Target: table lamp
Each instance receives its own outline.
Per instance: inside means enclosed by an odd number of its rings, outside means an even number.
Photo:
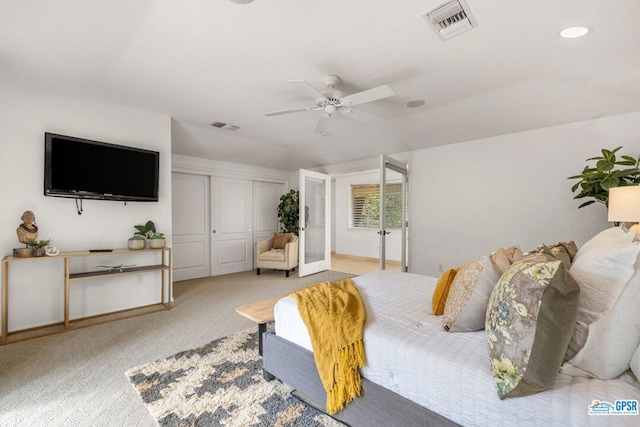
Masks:
[[[640,228],[638,224],[640,221],[640,185],[633,185],[631,186],[626,186],[610,188],[609,191],[608,216],[608,221],[613,222],[629,222],[636,223],[630,229],[640,235]]]

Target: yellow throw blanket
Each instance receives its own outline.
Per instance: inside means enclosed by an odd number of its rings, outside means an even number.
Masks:
[[[366,318],[364,305],[356,287],[349,278],[335,282],[325,282],[302,289],[291,294],[296,301],[301,316],[309,332],[317,368],[327,396],[326,409],[329,414],[335,413],[361,394],[362,384],[358,368],[365,366],[365,359],[363,343],[363,331]]]

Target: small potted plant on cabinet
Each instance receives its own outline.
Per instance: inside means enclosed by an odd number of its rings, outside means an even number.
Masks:
[[[51,240],[52,239],[47,239],[49,240],[36,240],[30,241],[26,243],[27,247],[31,248],[32,256],[37,257],[41,257],[45,255],[45,248],[50,244]]]
[[[128,240],[128,249],[133,250],[140,250],[145,248],[145,240],[144,236],[137,234],[132,235]]]
[[[164,248],[166,245],[166,240],[164,234],[157,232],[155,225],[152,221],[148,220],[144,225],[136,225],[133,227],[138,231],[134,234],[139,236],[144,239],[148,240],[148,244],[149,248],[158,249]]]
[[[149,239],[149,248],[156,249],[161,249],[165,247],[166,245],[166,240],[164,234],[160,233],[154,233]]]

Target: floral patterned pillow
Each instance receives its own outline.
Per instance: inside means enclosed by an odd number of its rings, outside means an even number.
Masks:
[[[492,292],[487,308],[485,330],[491,364],[496,387],[500,399],[529,395],[545,390],[553,385],[562,363],[575,326],[578,307],[580,290],[575,280],[569,275],[563,262],[549,254],[533,254],[524,257],[517,261],[505,272]]]

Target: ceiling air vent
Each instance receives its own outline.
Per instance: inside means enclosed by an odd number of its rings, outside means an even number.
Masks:
[[[231,131],[236,131],[241,128],[240,127],[233,125],[228,124],[221,122],[216,121],[216,122],[211,123],[210,126]]]
[[[477,26],[476,19],[472,16],[469,8],[463,0],[451,0],[431,10],[426,12],[422,15],[425,20],[430,23],[442,41],[452,38]]]

